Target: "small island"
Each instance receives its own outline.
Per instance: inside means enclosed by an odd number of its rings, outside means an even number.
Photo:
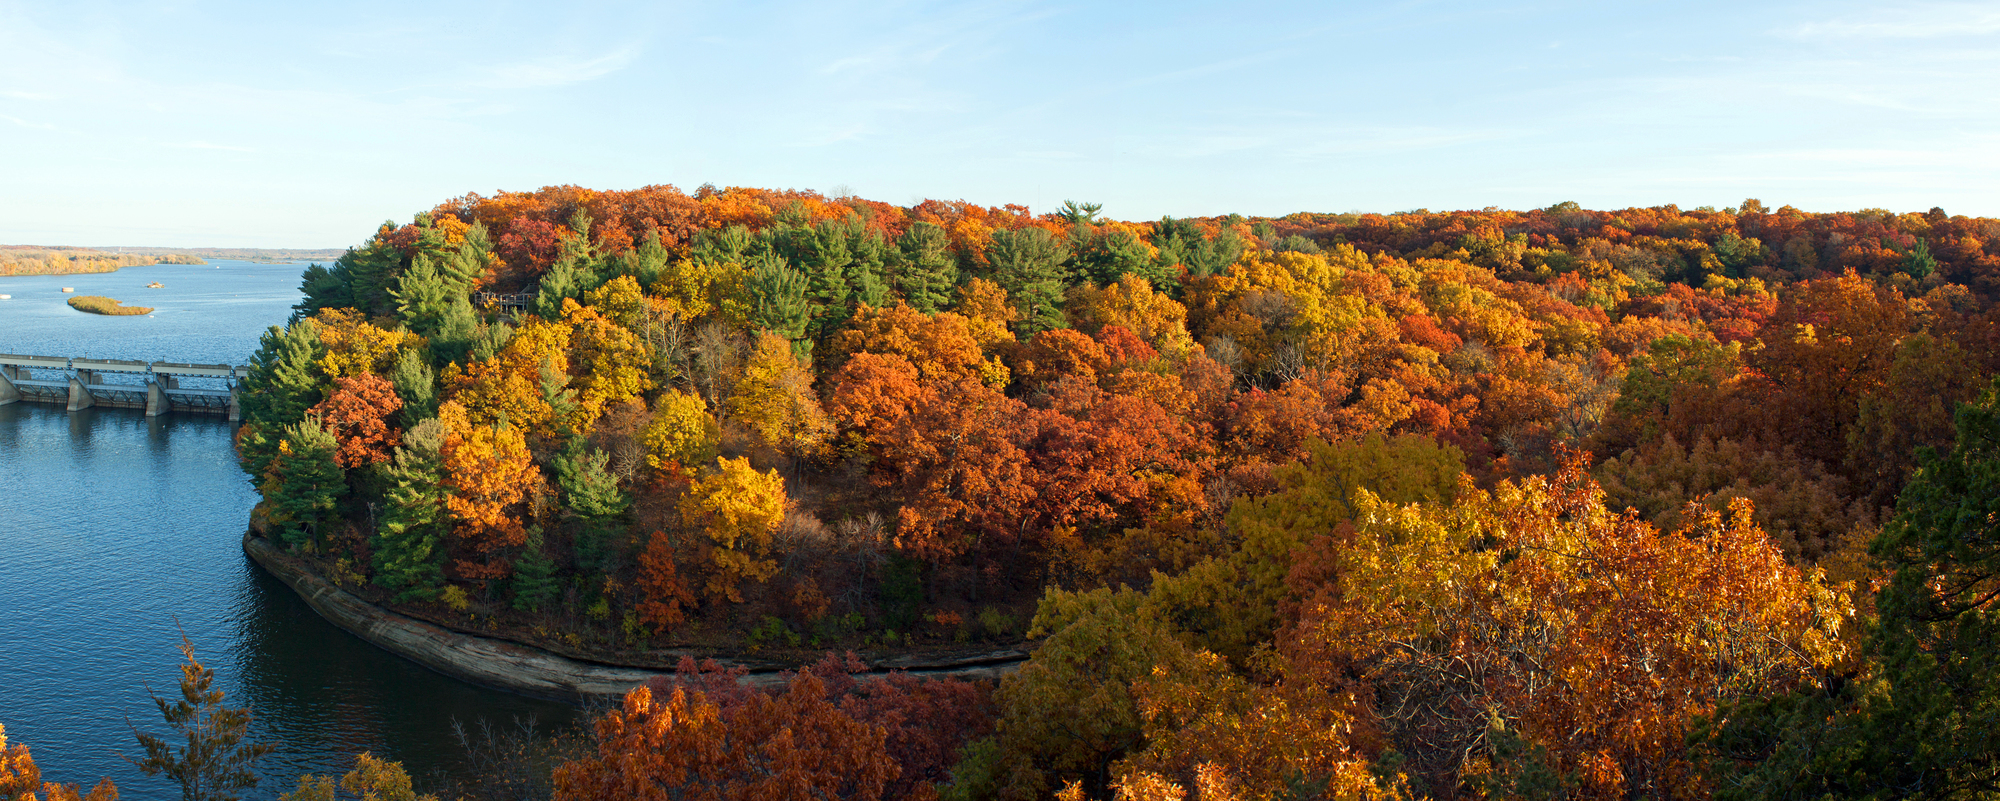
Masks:
[[[67,300],[70,306],[80,311],[96,314],[117,316],[124,315],[145,315],[154,311],[154,307],[123,306],[121,301],[103,296],[79,296]]]

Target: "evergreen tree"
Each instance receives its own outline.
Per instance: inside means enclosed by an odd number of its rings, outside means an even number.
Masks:
[[[403,406],[398,413],[406,428],[413,426],[419,421],[435,417],[438,400],[435,374],[421,352],[414,349],[407,349],[400,352],[391,372],[391,382],[397,394],[403,401]]]
[[[661,243],[658,228],[650,229],[640,246],[620,255],[616,273],[631,276],[642,287],[650,287],[665,274],[670,256],[668,249]]]
[[[440,258],[434,259],[439,275],[453,296],[465,296],[491,272],[495,259],[492,243],[485,225],[475,223],[468,230],[462,243]]]
[[[1040,228],[1026,228],[1018,230],[993,232],[987,255],[999,283],[1021,314],[1016,327],[1025,338],[1043,330],[1067,327],[1061,306],[1066,286],[1066,272],[1062,266],[1069,254],[1064,244]]]
[[[337,509],[339,501],[347,492],[344,472],[335,459],[338,448],[336,437],[314,416],[308,416],[286,428],[276,455],[271,461],[260,489],[271,511],[270,519],[277,527],[282,541],[291,547],[317,541],[326,526],[338,518]]]
[[[570,386],[571,376],[556,367],[552,357],[546,357],[539,368],[538,388],[543,402],[550,407],[550,423],[554,430],[549,432],[539,432],[553,440],[565,440],[576,433],[572,429],[578,404],[578,391]]]
[[[348,271],[337,259],[331,268],[313,262],[302,272],[300,290],[303,297],[299,303],[294,306],[293,321],[304,318],[323,308],[348,308],[354,305],[351,289],[348,284]],[[355,253],[351,248],[348,255]]]
[[[254,764],[274,749],[268,744],[246,742],[253,718],[249,709],[223,707],[224,691],[213,688],[216,672],[197,661],[191,641],[184,634],[179,648],[187,662],[181,667],[180,700],[172,703],[149,691],[149,695],[174,733],[173,741],[184,740],[186,745],[176,748],[165,738],[133,732],[146,753],[145,759],[128,759],[150,777],[164,773],[181,786],[181,801],[233,801],[258,782]]]
[[[1156,263],[1152,250],[1134,234],[1125,230],[1099,231],[1080,225],[1072,228],[1070,236],[1075,255],[1075,277],[1100,286],[1115,283],[1128,274],[1135,274],[1147,279],[1160,292],[1170,291],[1175,283],[1164,265]]]
[[[397,303],[397,315],[411,331],[427,338],[434,337],[442,327],[451,312],[452,301],[463,296],[453,292],[437,269],[432,259],[420,254],[413,259],[412,266],[401,275],[396,289],[390,293]]]
[[[1061,208],[1054,212],[1057,217],[1071,224],[1095,225],[1099,222],[1098,215],[1102,208],[1102,204],[1096,203],[1081,203],[1071,200],[1064,200]]]
[[[590,281],[588,270],[576,261],[564,259],[556,261],[541,278],[535,309],[536,313],[547,320],[556,321],[562,318],[562,301],[566,299],[580,299]]]
[[[744,265],[751,254],[754,238],[746,227],[739,225],[732,225],[722,229],[705,229],[695,235],[689,255],[690,259],[699,263],[716,264],[732,263]]]
[[[439,544],[448,527],[447,495],[439,452],[443,431],[436,419],[427,419],[405,430],[403,445],[397,449],[393,462],[385,471],[387,487],[381,523],[372,541],[375,584],[397,592],[397,602],[434,597],[441,582]]]
[[[465,362],[480,334],[481,322],[478,314],[467,297],[454,297],[448,307],[435,335],[430,341],[432,353],[438,363]]]
[[[360,248],[351,248],[335,261],[331,268],[323,268],[316,264],[309,267],[302,276],[301,291],[304,297],[294,307],[293,321],[304,319],[323,308],[355,308],[370,314],[386,313],[395,307],[388,291],[396,285],[401,273],[403,255],[398,249],[381,243],[379,232]],[[381,231],[392,231],[396,227],[393,222],[384,222]]]
[[[1215,274],[1222,271],[1239,258],[1244,248],[1243,240],[1233,227],[1225,227],[1212,239],[1205,237],[1199,226],[1189,220],[1164,217],[1155,227],[1152,243],[1159,250],[1154,262],[1168,275],[1173,264],[1184,266],[1190,276],[1201,277]]]
[[[1906,253],[1903,267],[1903,271],[1913,277],[1921,280],[1928,277],[1937,271],[1939,264],[1929,249],[1927,239],[1919,238],[1914,246]]]
[[[466,359],[474,361],[490,361],[513,339],[514,329],[504,322],[495,322],[491,324],[476,323],[471,335],[466,345]]]
[[[576,539],[576,559],[580,569],[611,570],[622,556],[613,539],[618,529],[617,520],[630,507],[630,499],[618,486],[616,477],[608,469],[609,455],[601,450],[587,447],[581,438],[572,439],[554,461],[557,484],[562,493],[566,514],[578,521],[581,529]]]
[[[555,562],[544,552],[541,530],[530,528],[523,552],[515,562],[515,575],[512,582],[514,597],[512,605],[515,609],[525,611],[540,611],[553,599],[561,583],[555,578]]]
[[[933,223],[920,221],[912,225],[897,241],[898,252],[895,288],[912,308],[926,314],[932,314],[949,306],[953,299],[953,289],[959,278],[959,270],[950,248],[949,238],[943,227]]]
[[[1289,252],[1312,254],[1320,253],[1322,249],[1316,241],[1305,236],[1297,234],[1293,234],[1283,238],[1274,245],[1273,250],[1280,253]]]
[[[807,298],[808,279],[802,272],[792,269],[781,256],[768,251],[753,257],[748,284],[752,306],[750,318],[754,327],[771,330],[790,340],[797,341],[805,337],[812,312],[812,306]]]
[[[860,303],[879,306],[888,300],[888,288],[882,277],[889,250],[887,242],[858,215],[851,214],[841,220],[824,220],[809,228],[792,228],[789,240],[810,279],[808,299],[817,307],[808,332],[815,342],[822,341],[846,324]]]
[[[259,349],[251,358],[250,371],[239,394],[243,425],[239,438],[239,457],[246,472],[260,479],[276,454],[283,429],[323,399],[324,385],[316,362],[326,352],[319,338],[316,323],[307,319],[297,321],[285,328],[271,327],[261,336]]]
[[[590,239],[591,218],[579,208],[572,216],[570,223],[571,231],[562,237],[558,255],[542,278],[536,302],[536,312],[545,319],[554,321],[561,319],[563,299],[581,299],[584,292],[594,289],[610,277],[604,273],[605,260],[601,259]]]

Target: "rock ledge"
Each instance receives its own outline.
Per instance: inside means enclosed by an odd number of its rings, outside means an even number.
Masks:
[[[245,532],[243,549],[252,560],[290,587],[321,617],[375,646],[458,680],[526,696],[575,703],[616,698],[657,676],[674,676],[671,671],[584,662],[510,641],[458,632],[378,607],[308,571],[253,532]],[[902,657],[871,663],[872,672],[856,678],[887,675],[893,669],[917,675],[970,679],[999,677],[1015,670],[1028,654],[1017,650],[1000,650],[978,656],[930,660]],[[784,680],[778,671],[751,672],[741,679],[744,684],[767,685]]]

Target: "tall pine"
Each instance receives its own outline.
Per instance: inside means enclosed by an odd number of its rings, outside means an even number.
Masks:
[[[1016,230],[994,232],[986,254],[997,282],[1007,293],[1020,315],[1015,325],[1021,335],[1027,337],[1044,330],[1067,327],[1062,307],[1067,275],[1064,264],[1070,254],[1068,248],[1045,229],[1032,227]]]
[[[929,222],[920,221],[909,227],[897,241],[897,269],[895,273],[895,288],[911,307],[926,314],[932,314],[949,306],[953,299],[953,290],[959,279],[959,269],[952,253],[948,235],[942,226]]]
[[[433,598],[442,582],[440,545],[449,524],[440,447],[443,429],[435,419],[427,419],[408,429],[385,474],[387,489],[378,529],[371,543],[373,550],[374,583],[398,593],[396,601]]]

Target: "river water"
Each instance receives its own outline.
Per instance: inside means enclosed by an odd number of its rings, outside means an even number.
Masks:
[[[545,730],[574,720],[571,708],[465,685],[399,659],[333,627],[242,554],[239,542],[257,495],[233,459],[233,425],[216,415],[174,414],[148,419],[137,409],[89,409],[69,414],[59,405],[22,402],[0,407],[0,721],[10,742],[30,745],[45,779],[89,785],[109,775],[131,799],[177,796],[164,778],[147,778],[119,758],[140,753],[127,723],[160,735],[165,727],[145,691],[177,694],[179,625],[206,666],[217,669],[230,705],[248,705],[256,716],[253,738],[276,746],[258,768],[263,779],[249,798],[270,798],[293,789],[300,773],[344,772],[362,750],[403,762],[413,775],[464,774],[452,721],[539,719]],[[216,260],[207,265],[155,265],[93,275],[1,277],[0,353],[245,365],[265,327],[282,324],[296,301],[300,266]],[[148,316],[105,317],[68,309],[61,287],[157,309]]]

